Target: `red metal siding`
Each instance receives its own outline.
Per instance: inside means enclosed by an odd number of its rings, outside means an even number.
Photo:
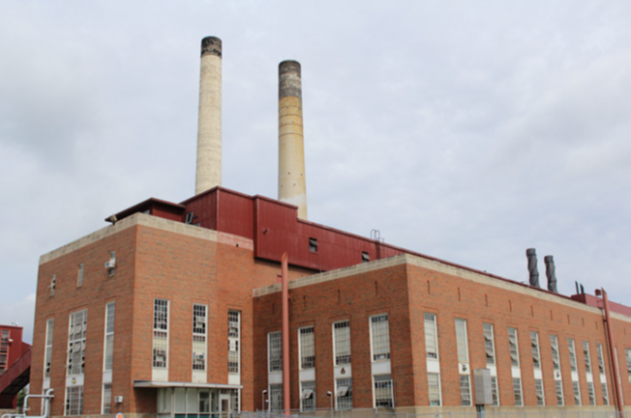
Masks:
[[[253,238],[253,227],[254,223],[253,216],[253,199],[249,196],[234,192],[224,189],[222,189],[217,192],[218,211],[217,220],[217,230],[251,239]]]
[[[186,206],[186,213],[193,211],[195,217],[192,222],[193,224],[200,223],[200,227],[215,230],[217,230],[217,188],[212,192],[199,195],[194,198],[182,203]]]

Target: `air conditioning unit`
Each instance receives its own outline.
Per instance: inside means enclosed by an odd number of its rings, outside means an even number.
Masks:
[[[116,404],[120,404],[123,403],[123,396],[116,396],[114,397],[114,401]]]

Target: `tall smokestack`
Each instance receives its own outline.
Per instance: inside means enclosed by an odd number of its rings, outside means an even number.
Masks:
[[[195,193],[198,194],[221,184],[221,161],[222,157],[221,134],[221,96],[222,40],[216,37],[204,37],[201,43],[201,59],[198,127],[196,183]]]
[[[546,273],[548,284],[548,290],[553,292],[558,293],[557,286],[557,280],[555,272],[555,265],[554,260],[552,255],[544,256],[544,261],[546,268]]]
[[[301,79],[301,65],[296,61],[284,61],[279,64],[279,167],[278,196],[279,200],[298,206],[298,218],[307,219],[307,207],[305,165],[302,106]]]

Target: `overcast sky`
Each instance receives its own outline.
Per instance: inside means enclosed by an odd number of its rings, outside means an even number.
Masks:
[[[528,281],[525,248],[537,248],[541,283],[545,285],[544,255],[554,255],[561,294],[573,295],[576,280],[589,292],[603,285],[614,300],[631,306],[631,248],[629,220],[631,208],[631,2],[625,1],[275,1],[0,1],[0,264],[0,323],[16,322],[25,327],[27,342],[31,337],[39,256],[107,225],[102,219],[150,197],[179,202],[194,195],[200,41],[206,35],[223,39],[223,186],[244,193],[277,197],[277,66],[281,60],[294,59],[302,63],[309,220],[365,236],[377,228],[386,242],[519,281]]]

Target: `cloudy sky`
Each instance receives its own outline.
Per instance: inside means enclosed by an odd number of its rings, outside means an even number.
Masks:
[[[631,5],[629,1],[322,1],[56,1],[0,0],[0,263],[0,323],[20,323],[30,342],[39,256],[107,225],[103,218],[152,196],[178,203],[194,194],[200,39],[211,34],[223,39],[223,186],[240,192],[276,197],[277,147],[277,64],[291,58],[302,63],[309,220],[366,236],[376,228],[387,242],[519,281],[527,281],[525,248],[537,248],[541,279],[545,282],[543,255],[555,255],[560,293],[573,294],[576,280],[590,292],[603,285],[614,300],[631,305],[631,246],[629,220],[631,204]]]

